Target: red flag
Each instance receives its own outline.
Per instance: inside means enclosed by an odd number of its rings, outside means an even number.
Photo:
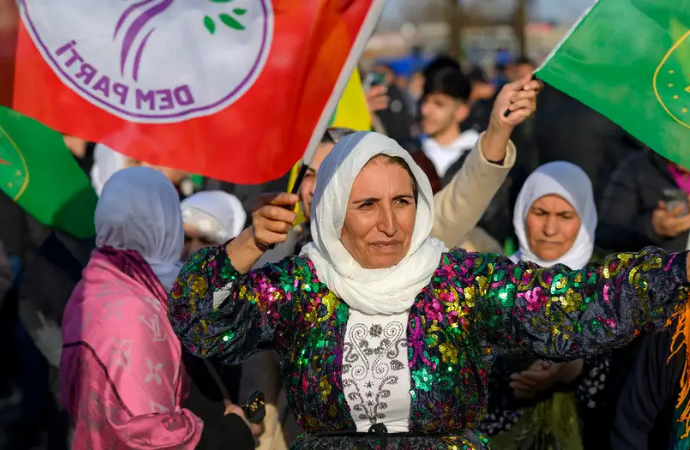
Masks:
[[[17,38],[18,17],[15,0],[0,0],[0,105],[11,106],[12,100],[14,75],[15,53]]]
[[[13,108],[62,132],[107,145],[133,158],[238,183],[260,183],[283,176],[303,155],[309,143],[315,145],[327,122],[383,7],[383,0],[196,0],[192,3],[178,0],[18,0],[21,19],[17,49]]]

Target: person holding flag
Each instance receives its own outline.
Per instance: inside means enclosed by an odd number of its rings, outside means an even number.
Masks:
[[[489,254],[471,254],[459,249],[447,250],[445,244],[430,236],[434,223],[434,202],[429,182],[407,152],[390,139],[379,134],[362,132],[344,137],[322,161],[311,208],[312,243],[305,247],[300,255],[251,271],[268,246],[285,241],[296,215],[290,208],[300,199],[294,193],[265,198],[265,205],[253,213],[253,225],[228,244],[198,251],[187,261],[169,295],[169,320],[184,346],[199,356],[234,365],[259,350],[273,348],[280,354],[283,382],[298,421],[306,432],[293,448],[327,449],[382,448],[488,448],[488,438],[471,430],[487,405],[486,373],[497,354],[522,351],[547,359],[573,359],[626,344],[644,327],[661,327],[688,299],[688,253],[672,254],[651,248],[635,254],[612,255],[601,265],[591,264],[576,272],[562,265],[544,269],[528,262],[512,263],[509,259]],[[536,96],[512,92],[497,107],[498,117],[525,116],[533,109]]]

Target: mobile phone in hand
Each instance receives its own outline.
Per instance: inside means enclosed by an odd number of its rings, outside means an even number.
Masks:
[[[680,207],[683,210],[679,213],[679,217],[687,215],[690,211],[690,208],[688,204],[688,196],[685,191],[678,189],[665,189],[663,192],[663,199],[666,204],[666,208],[668,212],[672,211]]]
[[[256,391],[245,404],[241,406],[242,410],[244,411],[245,417],[248,422],[256,424],[260,424],[263,420],[265,416],[265,403],[264,394],[260,391]]]
[[[364,83],[365,91],[372,87],[385,84],[386,74],[381,72],[373,71],[366,76]]]

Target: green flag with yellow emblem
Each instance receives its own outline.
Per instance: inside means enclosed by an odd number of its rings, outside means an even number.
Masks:
[[[81,169],[66,146],[61,134],[43,125],[36,121],[4,107],[0,107],[0,188],[26,211],[42,223],[81,238],[94,236],[94,215],[97,196],[87,176]]]
[[[580,20],[537,72],[539,78],[608,117],[661,155],[686,167],[690,167],[690,46],[690,0],[599,0]]]

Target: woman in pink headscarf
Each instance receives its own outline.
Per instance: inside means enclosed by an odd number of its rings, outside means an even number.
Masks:
[[[193,413],[181,407],[185,383],[180,344],[166,318],[168,291],[178,271],[184,238],[178,195],[170,181],[159,172],[142,167],[119,170],[105,185],[95,213],[97,249],[93,252],[82,279],[72,295],[65,311],[62,328],[64,344],[60,369],[63,401],[75,426],[73,449],[148,449],[165,450],[194,449],[200,440],[203,424]]]

